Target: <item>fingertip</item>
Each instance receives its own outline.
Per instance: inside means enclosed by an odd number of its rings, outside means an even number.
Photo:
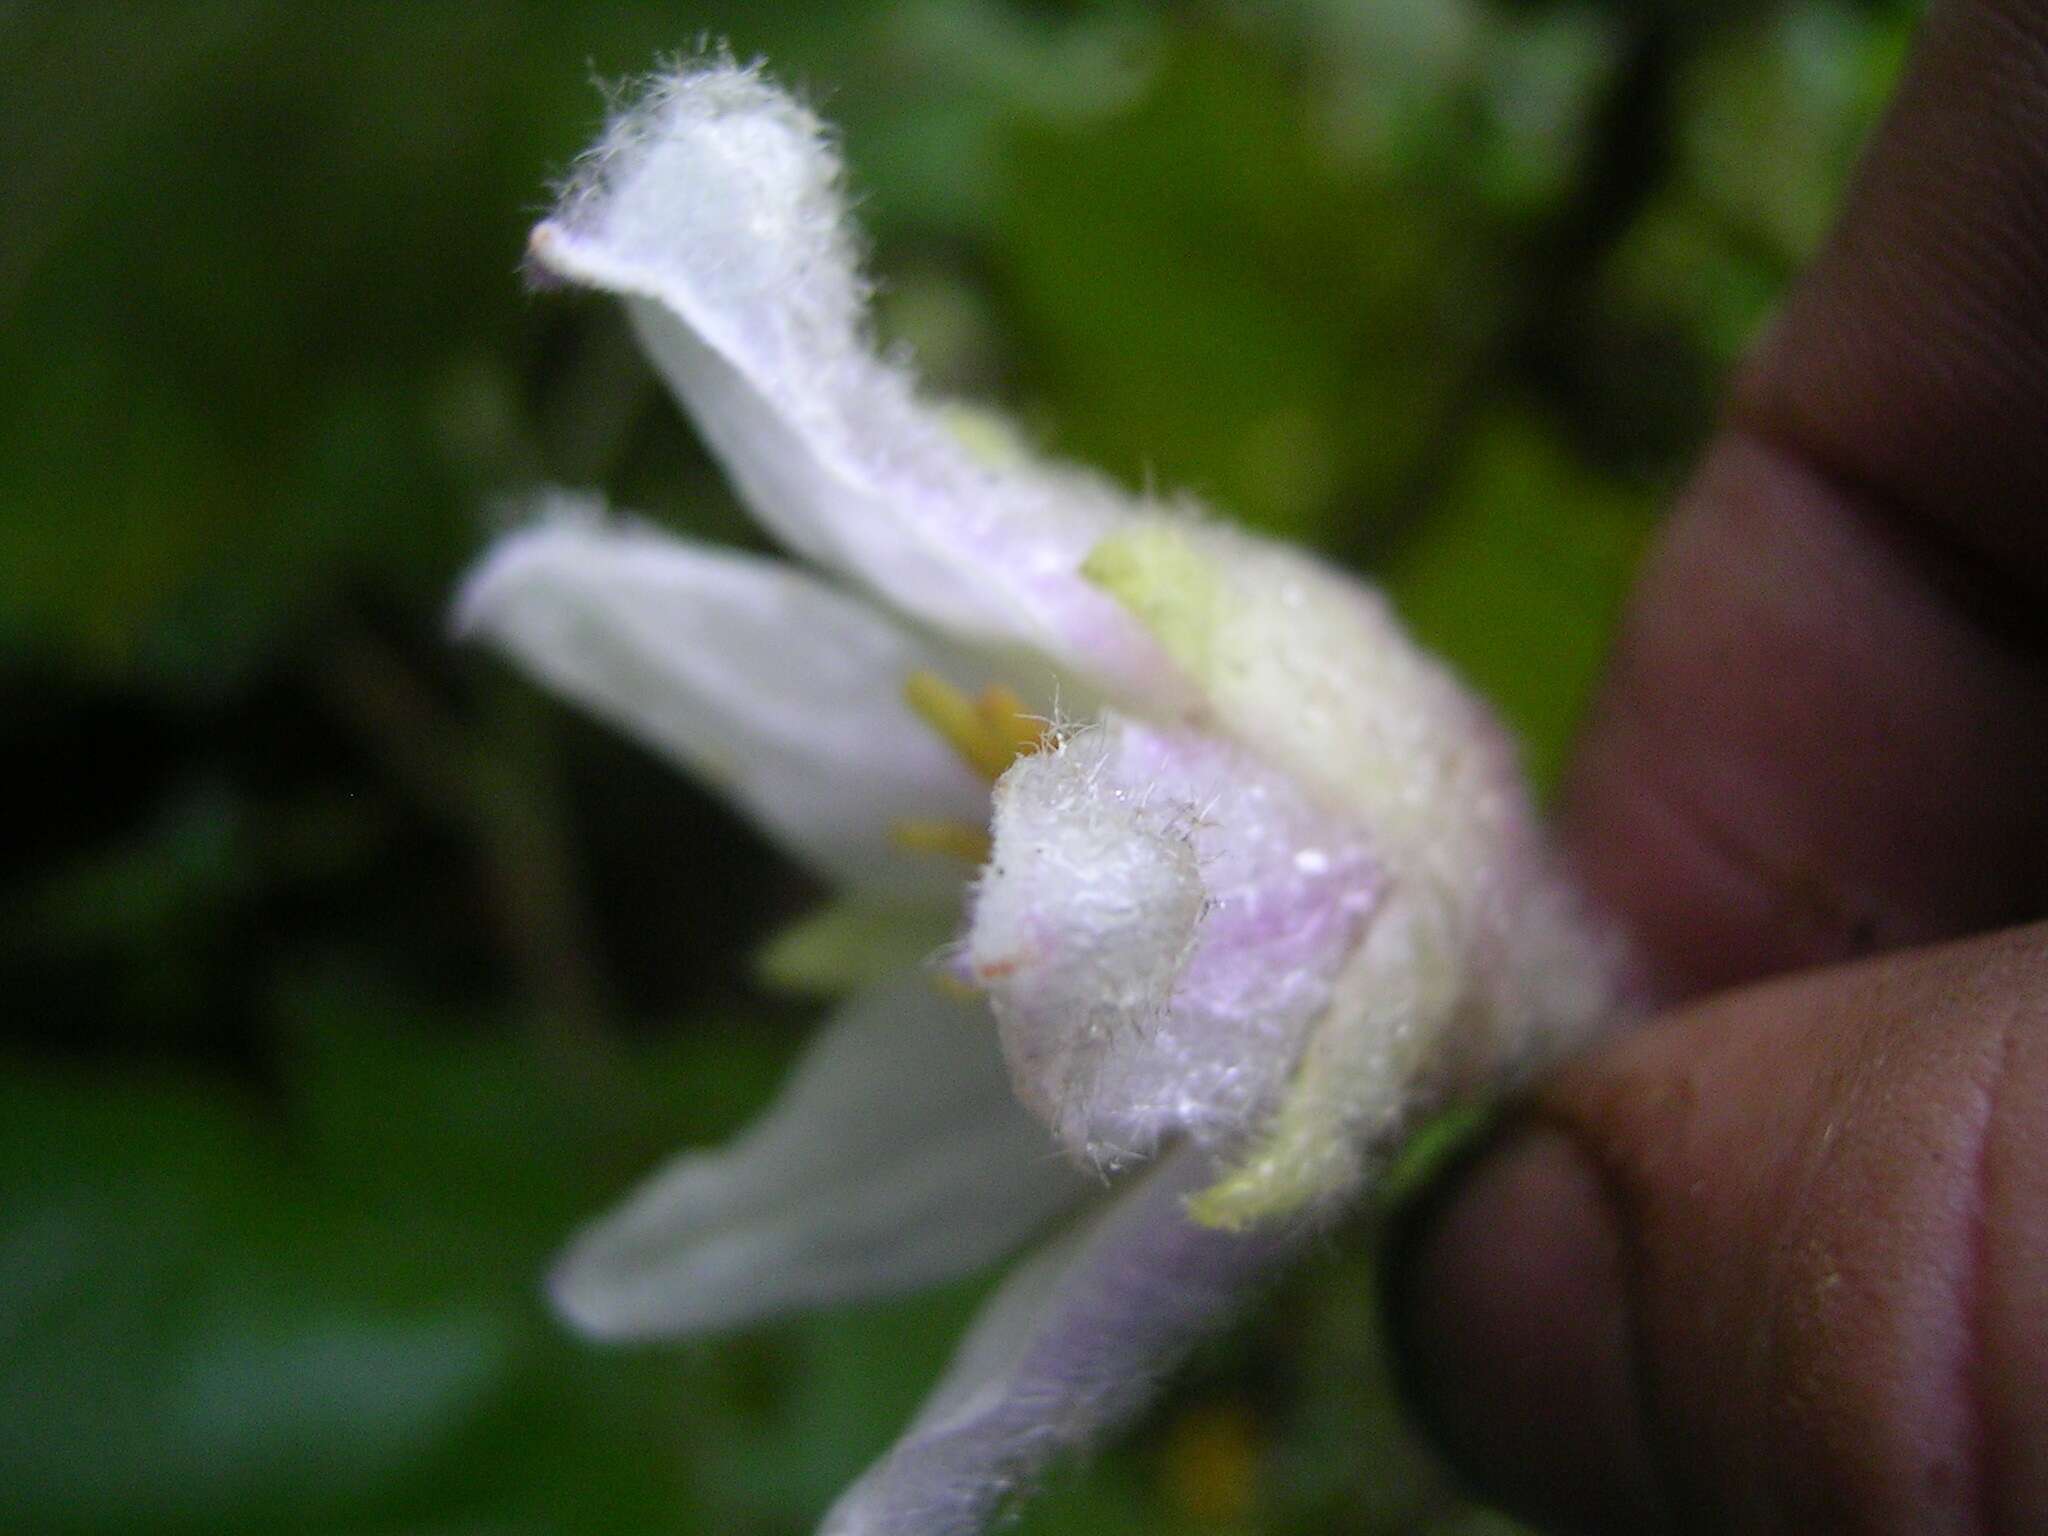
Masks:
[[[1493,1143],[1399,1220],[1386,1294],[1403,1388],[1433,1438],[1479,1493],[1560,1530],[1653,1532],[1666,1526],[1639,1399],[1623,1230],[1599,1173],[1566,1135],[1545,1126],[1524,1126]]]

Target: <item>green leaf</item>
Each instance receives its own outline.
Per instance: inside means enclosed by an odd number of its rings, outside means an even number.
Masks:
[[[1374,497],[1389,495],[1430,440],[1443,404],[1491,324],[1491,253],[1455,200],[1430,196],[1377,167],[1341,161],[1273,48],[1259,38],[1231,38],[1220,31],[1177,33],[1147,91],[1132,108],[1098,121],[1019,127],[1007,157],[999,246],[1042,388],[1055,405],[1061,450],[1166,491],[1190,490],[1224,512],[1271,531],[1314,539]]]
[[[1653,521],[1648,492],[1615,481],[1583,465],[1527,416],[1503,413],[1477,429],[1442,500],[1384,573],[1388,588],[1421,643],[1446,657],[1497,706],[1522,742],[1527,768],[1540,787],[1555,785],[1577,720],[1593,685],[1637,557]]]
[[[240,1106],[225,1097],[184,1088],[72,1083],[14,1073],[0,1096],[0,1402],[0,1472],[13,1518],[32,1528],[75,1530],[224,1530],[244,1521],[288,1518],[305,1529],[392,1501],[475,1417],[509,1363],[511,1321],[474,1299],[410,1300],[379,1294],[380,1254],[338,1240],[354,1223],[314,1192],[294,1188]]]

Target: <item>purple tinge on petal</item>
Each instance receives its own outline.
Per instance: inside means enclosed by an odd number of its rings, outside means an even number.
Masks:
[[[996,789],[993,852],[975,891],[966,955],[971,977],[991,995],[1017,1091],[1080,1159],[1109,1168],[1146,1155],[1179,1133],[1216,1146],[1242,1137],[1275,1108],[1310,1032],[1330,1006],[1333,984],[1379,904],[1385,876],[1362,828],[1310,801],[1293,782],[1230,741],[1108,715],[1103,723],[1015,764]]]
[[[1000,1289],[966,1337],[948,1373],[899,1442],[839,1500],[819,1536],[968,1536],[983,1529],[1060,1454],[1088,1444],[1141,1408],[1163,1376],[1259,1284],[1298,1253],[1311,1228],[1280,1223],[1238,1234],[1200,1227],[1185,1214],[1183,1199],[1215,1181],[1218,1166],[1201,1150],[1185,1146],[1136,1179],[1090,1223],[1035,1257]]]

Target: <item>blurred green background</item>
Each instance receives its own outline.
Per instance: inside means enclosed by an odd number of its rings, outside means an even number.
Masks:
[[[880,320],[941,388],[1000,400],[1046,442],[1134,482],[1178,487],[1375,573],[1524,732],[1534,772],[1553,781],[1638,548],[1705,429],[1722,375],[1818,236],[1904,51],[1914,8],[1901,3],[1403,0],[1154,8],[989,1],[221,4],[0,4],[0,733],[15,797],[0,838],[0,1527],[9,1532],[799,1533],[907,1417],[982,1285],[667,1349],[597,1352],[562,1337],[539,1306],[535,1277],[560,1236],[669,1148],[726,1134],[763,1101],[818,1009],[757,977],[758,946],[817,895],[697,789],[446,638],[445,600],[505,496],[543,480],[590,487],[700,534],[757,539],[607,305],[521,289],[522,233],[603,114],[597,89],[710,32],[768,60],[841,123],[884,285]],[[1337,1236],[1117,1448],[1058,1479],[1024,1533],[1493,1532],[1407,1441],[1386,1388],[1363,1230]]]

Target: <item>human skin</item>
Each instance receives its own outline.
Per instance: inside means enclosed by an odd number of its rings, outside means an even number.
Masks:
[[[2048,914],[2048,0],[1941,0],[1827,247],[1739,375],[1717,434],[1647,564],[1567,790],[1565,830],[1587,882],[1638,936],[1662,1015],[1540,1084],[1487,1146],[1406,1219],[1388,1289],[1408,1383],[1425,1423],[1483,1494],[1555,1531],[2048,1532],[2048,924],[2019,926]]]

